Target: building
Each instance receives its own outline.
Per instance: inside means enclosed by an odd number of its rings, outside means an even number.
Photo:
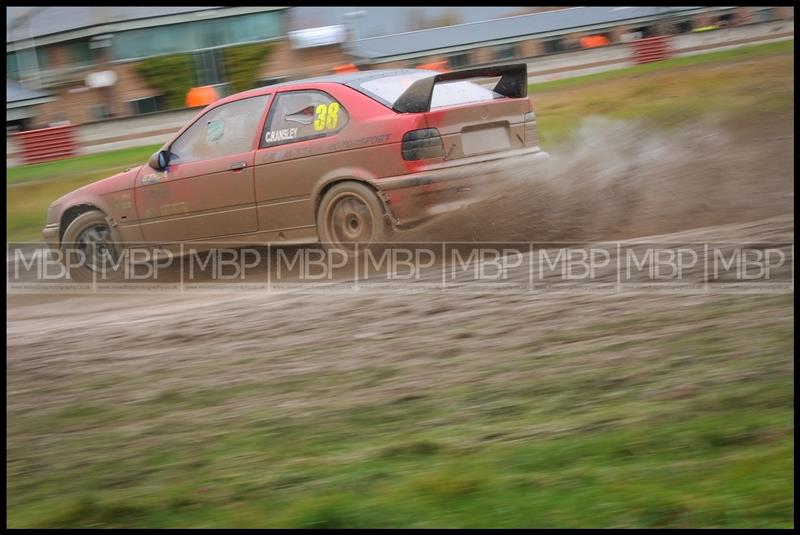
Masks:
[[[483,21],[347,41],[340,46],[325,46],[307,50],[302,56],[286,41],[277,42],[275,51],[265,63],[261,78],[279,81],[330,72],[336,64],[353,63],[362,69],[381,68],[406,68],[444,61],[453,69],[524,59],[581,49],[581,39],[588,36],[602,36],[604,42],[610,45],[621,43],[627,39],[688,32],[710,25],[729,26],[771,21],[781,18],[793,18],[793,8],[759,7],[573,7]]]
[[[75,124],[158,111],[167,108],[162,89],[147,83],[137,71],[136,65],[145,59],[176,54],[187,54],[192,85],[216,85],[224,96],[228,77],[222,55],[225,48],[248,43],[266,43],[281,39],[284,33],[282,19],[285,8],[273,7],[49,7],[7,8],[7,79],[22,83],[28,89],[50,93],[54,100],[37,105],[35,125],[42,126],[61,121],[69,121]]]
[[[15,81],[7,79],[7,131],[28,130],[37,113],[35,108],[39,105],[56,100],[50,95],[43,92],[27,89]]]
[[[575,7],[363,39],[352,39],[357,33],[339,25],[289,32],[287,21],[290,7],[57,7],[7,8],[7,87],[31,92],[27,100],[7,101],[7,124],[21,128],[36,128],[65,121],[75,124],[153,113],[184,106],[182,98],[189,87],[214,85],[220,97],[237,88],[231,81],[241,75],[242,63],[227,56],[233,51],[253,45],[256,51],[247,85],[261,85],[333,72],[338,65],[353,63],[362,69],[408,67],[442,61],[455,69],[572,51],[590,41],[613,45],[633,38],[687,32],[703,27],[746,24],[793,17],[793,7]],[[160,60],[160,76],[147,78],[141,68],[155,60]],[[183,93],[172,87],[179,78]]]
[[[609,44],[621,43],[630,37],[642,37],[689,32],[696,28],[718,23],[722,25],[738,25],[793,17],[793,8],[755,7],[575,7],[486,21],[363,39],[355,42],[351,51],[357,65],[378,68],[406,67],[446,60],[452,68],[481,65],[570,51],[581,47],[580,38],[591,35],[602,35]]]

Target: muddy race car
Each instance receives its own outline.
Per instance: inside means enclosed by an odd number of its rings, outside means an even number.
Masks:
[[[540,150],[534,112],[527,96],[527,68],[524,64],[471,69],[444,73],[416,69],[364,71],[283,83],[231,95],[206,107],[143,165],[77,189],[55,201],[48,210],[44,238],[51,247],[82,257],[79,267],[70,270],[74,279],[89,280],[100,268],[100,260],[116,256],[130,245],[160,246],[225,240],[243,245],[317,243],[352,252],[355,246],[387,241],[394,230],[406,228],[469,203],[475,184],[509,168],[526,168],[548,156]]]

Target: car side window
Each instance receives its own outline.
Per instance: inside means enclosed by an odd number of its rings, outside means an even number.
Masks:
[[[172,161],[183,163],[206,160],[251,151],[255,133],[269,97],[265,95],[240,100],[221,105],[209,111],[184,132],[170,147]]]
[[[317,90],[305,90],[280,93],[273,104],[261,136],[260,147],[264,148],[299,141],[323,137],[334,134],[342,130],[347,124],[349,120],[349,115],[342,105],[331,96],[324,92]]]

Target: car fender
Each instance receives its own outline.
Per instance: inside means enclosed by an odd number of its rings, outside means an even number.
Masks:
[[[314,214],[317,210],[324,192],[335,184],[345,181],[354,181],[363,183],[375,191],[386,212],[394,223],[396,219],[389,205],[387,196],[381,190],[375,186],[376,175],[363,167],[352,166],[337,169],[324,174],[316,183],[312,192],[312,197],[314,200]]]
[[[99,210],[108,218],[110,227],[118,227],[124,241],[141,241],[142,239],[138,226],[133,195],[133,182],[140,169],[137,167],[70,192],[53,203],[53,213],[48,213],[48,223],[62,222],[65,215],[71,210],[81,207]]]

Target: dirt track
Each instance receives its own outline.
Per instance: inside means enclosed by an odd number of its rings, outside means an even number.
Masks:
[[[365,291],[343,295],[315,292],[202,294],[61,296],[8,295],[8,415],[103,394],[114,402],[145,398],[166,385],[155,383],[125,382],[110,390],[86,392],[77,386],[87,374],[112,374],[168,368],[181,371],[182,389],[235,384],[254,373],[286,378],[304,368],[357,369],[388,358],[406,370],[393,386],[398,392],[433,379],[459,382],[467,378],[457,374],[439,375],[436,356],[451,352],[484,355],[525,344],[563,328],[635,311],[642,314],[720,299],[715,295],[577,293],[562,295],[477,291],[442,291],[385,295]],[[659,234],[654,240],[695,242],[731,240],[793,241],[793,122],[766,119],[761,125],[699,124],[677,131],[653,135],[632,124],[589,121],[577,139],[552,155],[552,175],[546,183],[521,183],[512,191],[488,192],[486,201],[472,207],[468,213],[441,218],[436,224],[407,234],[406,239],[494,240],[612,240]],[[237,354],[285,355],[287,351],[298,358],[262,359],[257,367],[231,365]],[[298,400],[274,399],[288,410],[301,410]],[[346,397],[371,396],[371,391],[351,391]],[[334,397],[324,396],[308,403],[333,403]],[[662,330],[681,330],[686,325],[659,325]]]
[[[501,191],[484,190],[485,200],[399,238],[403,240],[562,242],[596,246],[611,241],[610,262],[587,287],[556,290],[557,269],[531,282],[552,242],[528,251],[508,274],[509,289],[495,287],[466,270],[451,280],[439,264],[399,289],[361,280],[360,290],[327,291],[317,284],[307,289],[187,291],[142,289],[124,294],[7,294],[7,512],[14,526],[166,527],[577,526],[662,527],[791,526],[793,422],[793,126],[791,118],[764,117],[760,124],[701,123],[660,134],[635,124],[588,121],[580,136],[553,154],[549,176],[520,180]],[[728,277],[707,271],[709,241],[729,253],[732,246],[775,247],[788,259],[771,271],[771,285],[730,290]],[[634,272],[631,289],[618,278],[624,247],[639,252],[654,244],[669,251],[688,249],[701,261],[684,272],[684,291],[660,286],[636,289],[635,283],[650,281],[647,270]]]

